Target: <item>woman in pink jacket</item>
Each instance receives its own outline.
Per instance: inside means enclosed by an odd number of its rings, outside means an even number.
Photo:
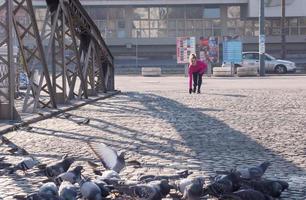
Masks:
[[[201,91],[202,77],[204,73],[207,68],[207,64],[199,60],[197,60],[197,58],[195,54],[191,54],[189,58],[190,63],[189,66],[189,91],[190,95],[193,91],[194,94],[197,90],[197,93],[201,93]],[[192,78],[193,80],[193,90],[192,87]]]

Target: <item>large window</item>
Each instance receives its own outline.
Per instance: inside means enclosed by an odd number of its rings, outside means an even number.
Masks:
[[[203,12],[204,12],[203,14],[204,18],[220,18],[220,8],[204,8]]]
[[[199,6],[194,6],[186,7],[186,18],[189,19],[201,19],[203,16],[203,9],[201,5],[197,5]]]
[[[180,19],[185,18],[185,7],[168,7],[168,18],[171,19]]]
[[[148,19],[149,17],[149,8],[134,8],[133,11],[133,18],[136,19]]]

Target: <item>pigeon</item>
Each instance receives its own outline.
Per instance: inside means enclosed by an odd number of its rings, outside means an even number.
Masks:
[[[258,180],[262,177],[266,170],[270,165],[270,162],[267,161],[262,163],[258,166],[253,167],[246,169],[242,169],[238,170],[241,174],[241,178],[244,179]]]
[[[29,155],[29,154],[25,149],[15,146],[17,147],[10,147],[12,148],[8,150],[11,154],[16,155]]]
[[[75,122],[79,125],[85,125],[90,123],[90,119],[89,118],[85,118],[79,121],[77,121]]]
[[[281,183],[276,180],[261,180],[259,181],[251,180],[249,181],[244,181],[243,184],[244,184],[243,186],[244,188],[253,189],[261,192],[264,194],[274,197],[280,197],[281,193],[286,189],[289,187],[283,183],[287,183],[283,181],[280,181],[284,184],[284,188]]]
[[[205,180],[204,177],[200,176],[199,177],[180,179],[182,180],[178,181],[177,187],[179,191],[183,194],[183,199],[191,200],[195,200],[200,198],[203,194],[203,186],[205,182],[203,181]]]
[[[7,159],[4,157],[0,157],[0,169],[4,169],[8,168],[12,166],[12,165],[13,164],[3,161]]]
[[[52,165],[48,166],[46,166],[45,171],[45,175],[49,178],[55,178],[59,175],[63,173],[68,171],[69,168],[74,161],[74,158],[70,157],[69,158],[66,154],[62,159],[62,160]]]
[[[97,185],[93,182],[89,180],[84,179],[80,179],[78,183],[80,187],[80,189],[82,196],[84,199],[93,200],[103,200],[102,194],[100,189],[98,185]]]
[[[46,183],[39,188],[39,190],[38,194],[43,197],[54,197],[54,198],[58,197],[58,189],[56,185],[52,182],[48,182],[50,183]]]
[[[169,180],[174,180],[187,178],[188,176],[192,174],[192,172],[190,172],[187,170],[182,170],[184,171],[180,171],[173,175],[143,175],[137,178],[139,179],[136,180],[143,182],[149,182],[155,180],[160,180],[164,179]]]
[[[77,194],[78,196],[77,187],[73,185],[69,182],[67,181],[63,181],[60,186],[59,189],[59,195],[61,199],[62,200],[77,200]]]
[[[83,169],[83,167],[81,166],[76,166],[76,167],[69,171],[63,173],[59,175],[55,178],[55,182],[59,185],[62,183],[60,182],[67,181],[71,183],[71,184],[75,184],[81,177],[81,173]]]
[[[56,186],[53,182],[49,182],[44,184],[39,188],[39,191],[31,194],[25,195],[14,195],[14,198],[20,200],[61,200],[58,194],[58,190]]]
[[[224,194],[233,192],[239,189],[241,185],[241,179],[240,175],[241,175],[239,172],[234,170],[235,171],[232,171],[227,175],[221,177],[215,181],[211,184],[205,187],[204,190],[203,195],[209,194],[215,197],[219,197],[219,196]]]
[[[107,197],[110,193],[113,188],[114,190],[114,187],[110,185],[109,185],[105,182],[99,179],[93,180],[93,181],[100,189],[102,198],[103,197]]]
[[[29,157],[22,160],[22,161],[13,167],[9,169],[9,173],[11,174],[17,171],[17,170],[21,170],[25,173],[27,170],[32,168],[40,162],[36,159],[32,157]]]
[[[124,185],[117,185],[116,188],[117,189],[121,192],[136,198],[139,198],[143,200],[160,200],[170,193],[170,189],[174,189],[174,187],[169,184],[168,180],[157,180],[159,181],[154,181],[144,184],[138,184],[130,186]]]
[[[118,173],[120,173],[120,172],[125,166],[124,152],[122,152],[118,154],[116,150],[114,150],[103,143],[99,143],[89,142],[88,144],[95,154],[100,160],[105,168],[109,170],[113,170]]]
[[[220,197],[219,200],[273,200],[273,198],[267,195],[265,195],[258,191],[250,189],[245,189],[247,190],[240,190],[230,194],[225,194]]]

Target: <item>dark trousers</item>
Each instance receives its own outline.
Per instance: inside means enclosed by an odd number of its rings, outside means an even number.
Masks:
[[[204,75],[197,72],[196,72],[194,73],[193,74],[193,80],[194,92],[196,89],[197,86],[198,88],[198,90],[199,92],[202,84],[202,76]]]

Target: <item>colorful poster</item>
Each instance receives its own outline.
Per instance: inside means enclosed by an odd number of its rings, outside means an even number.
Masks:
[[[182,64],[190,63],[189,62],[189,57],[191,53],[196,53],[196,46],[195,37],[177,37],[176,43],[177,47],[177,63]]]
[[[200,37],[199,50],[200,54],[200,58],[201,60],[206,62],[208,61],[212,63],[218,63],[219,61],[219,38],[214,36],[212,36],[208,38]]]

